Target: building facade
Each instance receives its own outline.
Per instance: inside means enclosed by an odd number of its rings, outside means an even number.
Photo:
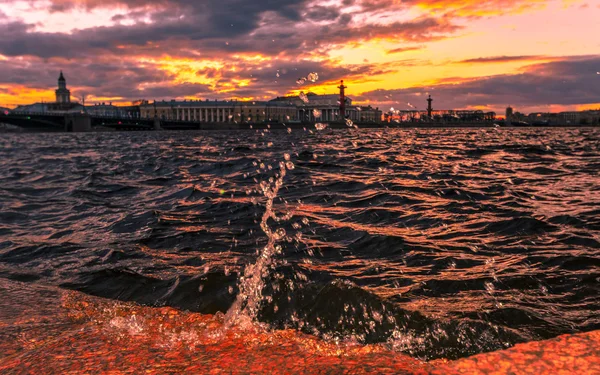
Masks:
[[[374,108],[371,106],[362,106],[355,109],[358,111],[358,121],[363,122],[381,122],[383,114],[379,108]]]
[[[308,92],[304,101],[300,96],[292,96],[278,97],[272,100],[273,103],[287,103],[293,105],[296,109],[296,117],[301,121],[314,122],[321,121],[325,122],[336,121],[341,121],[340,114],[340,96],[336,94],[320,95]],[[356,121],[360,121],[359,111],[352,106],[352,98],[345,97],[346,103],[346,107],[345,111],[346,117]],[[320,115],[315,117],[315,114]]]
[[[562,119],[564,124],[571,125],[596,125],[600,123],[600,110],[588,110],[584,111],[576,111],[562,112],[557,115]]]
[[[296,107],[287,103],[277,103],[262,101],[216,101],[186,100],[180,101],[173,100],[169,101],[154,101],[156,102],[143,101],[140,105],[140,114],[142,118],[152,118],[156,117],[167,120],[172,120],[206,122],[263,122],[267,121],[276,122],[297,121],[296,111]]]
[[[91,106],[85,106],[85,112],[92,116],[111,117],[134,118],[140,118],[140,105],[122,106],[117,106],[110,103],[98,103]]]

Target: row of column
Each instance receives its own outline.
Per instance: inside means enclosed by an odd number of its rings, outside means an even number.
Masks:
[[[175,120],[190,121],[217,122],[228,122],[233,121],[233,116],[234,112],[233,108],[175,108]]]

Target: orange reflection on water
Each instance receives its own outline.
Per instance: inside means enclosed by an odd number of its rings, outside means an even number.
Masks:
[[[113,374],[147,373],[152,374],[178,373],[197,374],[365,374],[369,373],[388,374],[519,374],[523,373],[540,374],[591,374],[600,372],[600,332],[561,336],[555,339],[518,345],[511,349],[479,355],[454,361],[438,360],[427,363],[390,350],[382,345],[365,345],[330,342],[291,330],[272,330],[256,325],[250,329],[224,328],[222,315],[211,316],[180,311],[170,308],[155,308],[115,302],[72,292],[2,280],[0,284],[0,297],[4,302],[0,310],[0,372],[4,374],[29,373],[59,374],[72,373]]]

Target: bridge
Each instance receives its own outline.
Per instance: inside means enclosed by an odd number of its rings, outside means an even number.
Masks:
[[[187,130],[200,129],[202,124],[198,122],[171,120],[149,119],[139,118],[92,115],[84,113],[34,113],[14,112],[0,113],[0,124],[7,124],[15,126],[27,131],[64,132],[76,132],[100,130],[139,131],[158,130],[162,129],[169,130]]]
[[[184,130],[228,130],[261,129],[285,130],[289,128],[295,129],[314,128],[314,122],[291,122],[281,123],[277,121],[263,122],[227,122],[223,123],[191,121],[168,119],[154,119],[92,115],[85,113],[21,113],[12,111],[7,113],[0,113],[0,124],[9,124],[31,132],[80,132],[109,130],[122,131]],[[386,126],[395,127],[395,124],[372,122],[359,122],[355,124],[362,128],[376,128]],[[339,121],[327,121],[328,128],[336,128],[347,129],[346,123]]]

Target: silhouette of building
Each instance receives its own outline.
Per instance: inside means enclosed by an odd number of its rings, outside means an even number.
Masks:
[[[513,108],[509,106],[509,107],[506,108],[506,110],[505,114],[506,120],[510,120],[508,119],[512,118],[514,112]]]
[[[23,113],[64,113],[81,112],[85,109],[82,105],[76,102],[71,102],[70,92],[67,88],[66,79],[65,80],[62,70],[60,73],[58,80],[58,87],[55,91],[56,102],[44,102],[18,106],[12,111]]]
[[[61,104],[66,104],[70,103],[70,90],[67,89],[66,83],[66,79],[65,79],[62,71],[60,71],[60,75],[58,79],[58,88],[55,92],[56,98],[56,103]]]

